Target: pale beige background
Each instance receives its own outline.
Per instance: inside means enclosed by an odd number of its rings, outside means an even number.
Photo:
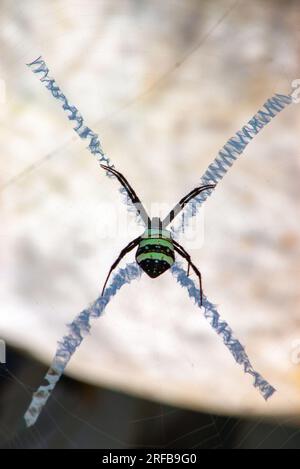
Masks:
[[[54,354],[57,342],[67,330],[65,324],[98,295],[110,265],[121,249],[140,229],[131,217],[130,233],[119,226],[128,217],[117,192],[117,183],[107,179],[75,133],[59,105],[24,64],[43,54],[53,75],[71,102],[77,105],[91,127],[101,136],[104,149],[118,168],[125,173],[148,208],[153,204],[164,204],[169,208],[197,184],[201,175],[223,145],[275,92],[290,93],[292,79],[300,78],[299,57],[299,3],[295,1],[213,2],[192,0],[168,1],[74,0],[52,2],[2,1],[0,19],[2,100],[0,113],[1,159],[0,329],[2,338],[34,355],[48,365]],[[66,372],[77,378],[188,407],[223,412],[297,415],[300,409],[299,252],[299,140],[300,106],[292,105],[275,118],[250,145],[205,206],[204,243],[201,222],[199,226],[199,241],[181,237],[181,242],[190,252],[202,272],[205,291],[244,345],[254,366],[279,390],[267,405],[216,335],[169,273],[154,281],[145,277],[123,289],[109,306],[105,316],[93,323],[92,332],[74,356]]]

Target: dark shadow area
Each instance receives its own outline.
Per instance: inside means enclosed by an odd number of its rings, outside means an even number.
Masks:
[[[286,425],[283,421],[264,419],[251,419],[212,415],[178,408],[113,391],[88,385],[66,377],[61,380],[36,425],[28,430],[22,424],[22,417],[29,403],[33,391],[41,384],[46,368],[25,353],[8,347],[6,365],[0,365],[0,448],[104,448],[104,449],[141,447],[148,448],[195,448],[199,449],[216,448],[274,448],[293,449],[300,448],[300,434],[299,427]]]

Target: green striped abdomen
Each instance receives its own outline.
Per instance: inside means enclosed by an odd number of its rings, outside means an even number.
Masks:
[[[136,255],[136,261],[140,266],[150,277],[154,278],[160,275],[171,267],[175,260],[174,253],[174,248],[170,233],[166,230],[151,229],[146,230],[141,240]]]

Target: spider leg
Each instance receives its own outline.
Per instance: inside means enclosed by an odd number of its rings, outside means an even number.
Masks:
[[[191,264],[191,260],[190,256],[184,248],[178,243],[173,239],[172,240],[174,247],[174,249],[188,261],[187,276],[189,276]],[[178,249],[175,249],[176,248]]]
[[[143,205],[134,190],[124,176],[114,168],[112,167],[101,164],[100,166],[107,171],[114,175],[125,189],[126,190],[128,195],[135,207],[137,211],[143,220],[146,226],[149,226],[150,220],[150,219]]]
[[[110,269],[104,284],[101,294],[102,297],[105,290],[106,285],[112,272],[117,266],[124,256],[132,250],[139,242],[141,237],[139,235],[139,237],[131,241],[126,247],[122,249],[118,257],[112,265]]]
[[[173,239],[172,241],[174,246],[174,250],[179,254],[185,259],[187,260],[188,264],[188,268],[187,275],[189,275],[190,266],[193,269],[199,280],[200,294],[200,306],[202,306],[203,302],[203,297],[202,280],[201,273],[192,261],[190,256],[186,250],[178,243]]]
[[[185,206],[188,202],[202,192],[202,191],[211,189],[215,188],[215,184],[208,184],[198,187],[197,187],[190,192],[178,202],[175,206],[165,218],[162,222],[162,227],[164,228],[169,225]]]

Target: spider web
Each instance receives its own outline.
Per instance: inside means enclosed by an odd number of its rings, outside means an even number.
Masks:
[[[224,12],[219,18],[217,22],[210,28],[207,31],[193,47],[182,56],[176,60],[175,64],[169,69],[145,91],[143,93],[139,94],[122,106],[108,115],[95,122],[93,126],[97,126],[103,122],[110,119],[120,112],[125,111],[129,108],[155,91],[157,87],[161,86],[194,54],[201,48],[218,27],[231,13],[241,2],[241,0],[235,0]],[[0,192],[17,183],[24,177],[25,177],[48,161],[58,156],[62,157],[61,153],[63,149],[65,149],[74,138],[66,139],[66,140],[63,144],[58,146],[57,148],[26,167],[19,173],[8,180],[0,186]],[[104,154],[100,144],[100,154]]]
[[[26,437],[23,430],[17,434],[12,444],[13,447],[26,447],[27,439],[31,440],[36,445],[43,447],[51,435],[51,431],[60,433],[61,435],[69,445],[76,447],[76,442],[72,438],[51,415],[52,411],[48,412],[46,409],[45,413],[54,428],[44,436],[37,426],[26,431]],[[222,433],[229,427],[230,418],[226,418],[220,428],[217,423],[215,415],[209,414],[209,423],[198,427],[193,430],[195,434],[199,433],[199,442],[193,447],[200,447],[211,441],[212,447],[222,447]],[[113,440],[114,438],[99,426],[95,426],[89,422],[84,420],[67,406],[54,396],[53,401],[65,415],[79,421],[85,426],[98,434],[107,435]],[[45,156],[18,175],[3,185],[1,190],[14,184],[45,162],[59,154],[62,148],[59,146],[56,150]],[[14,385],[29,398],[33,390],[15,374],[3,365],[0,366],[3,373],[2,377]],[[165,411],[165,405],[161,404],[161,412],[145,418],[141,417],[138,421],[141,422],[147,419],[157,420],[161,421],[162,431],[166,420],[177,412],[177,410]],[[259,422],[253,422],[244,437],[244,441],[241,441],[239,445],[242,447],[244,442],[247,441],[260,424]],[[215,435],[201,438],[200,433],[208,429],[212,429]],[[238,419],[234,425],[230,430],[231,433],[242,424],[242,419]],[[1,433],[6,439],[7,431],[7,427],[1,422]],[[283,447],[287,445],[291,438],[290,434],[283,438],[282,443]],[[259,444],[262,445],[274,429],[272,429]],[[166,446],[170,446],[176,442],[176,440],[166,441]],[[178,66],[177,64],[166,76],[163,80],[176,70]],[[117,440],[118,444],[127,445],[126,441],[122,440]],[[189,53],[179,64],[180,66],[189,57]],[[186,437],[187,433],[178,437],[177,441]],[[152,92],[156,85],[155,83],[147,92]],[[202,45],[200,44],[190,53],[193,53]],[[138,420],[133,420],[131,425],[136,425]],[[229,10],[228,13],[236,6],[237,1]],[[299,430],[295,430],[295,435],[299,435]],[[286,434],[286,429],[281,430]],[[289,418],[285,423],[290,422]],[[135,99],[143,98],[140,96]],[[130,102],[126,107],[131,105]]]
[[[252,449],[275,448],[287,449],[300,447],[300,430],[297,426],[297,420],[292,418],[272,419],[272,423],[265,417],[248,420],[244,418],[215,415],[211,413],[203,414],[170,406],[163,403],[150,402],[109,391],[95,389],[93,399],[83,405],[89,386],[74,382],[68,378],[63,378],[39,422],[35,426],[28,428],[18,428],[18,412],[31,395],[33,390],[24,380],[19,379],[20,370],[17,371],[18,376],[9,368],[2,364],[0,368],[1,401],[7,410],[1,411],[0,434],[0,447],[16,449],[29,448],[41,449],[50,448],[95,448],[115,449],[145,448],[170,449],[178,448],[201,449],[248,448]],[[43,373],[43,367],[29,360],[25,367],[28,371],[33,366],[36,372]],[[15,398],[16,408],[14,413],[11,409],[11,398]],[[116,416],[118,420],[117,427],[111,424]],[[24,357],[20,358],[24,367]]]

